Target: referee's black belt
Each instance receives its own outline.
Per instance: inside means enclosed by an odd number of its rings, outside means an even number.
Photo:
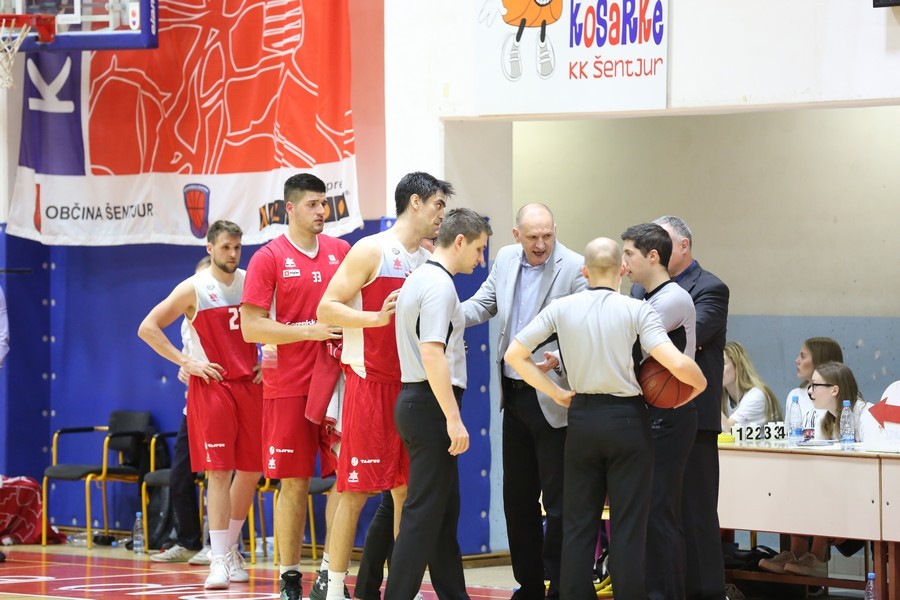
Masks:
[[[400,389],[417,390],[426,391],[433,396],[433,392],[431,388],[430,383],[427,381],[413,382],[403,382]],[[457,397],[461,396],[465,389],[454,385],[452,386],[454,393]]]
[[[533,388],[525,381],[520,379],[516,379],[508,377],[504,375],[503,378],[504,382],[513,389],[518,390]]]
[[[643,405],[644,401],[642,396],[623,397],[600,393],[596,394],[584,393],[575,393],[575,399],[579,398],[587,402],[595,404],[618,405],[630,405],[639,403]]]

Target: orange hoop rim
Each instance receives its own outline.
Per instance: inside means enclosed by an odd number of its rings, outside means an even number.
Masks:
[[[55,15],[45,14],[6,14],[0,13],[0,20],[6,28],[14,29],[26,26],[30,27],[37,35],[37,41],[40,43],[49,43],[54,41],[56,29],[55,24],[56,19]]]

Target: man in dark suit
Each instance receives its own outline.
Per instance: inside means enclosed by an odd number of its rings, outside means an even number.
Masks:
[[[556,241],[556,226],[550,209],[542,204],[530,204],[519,209],[513,233],[517,243],[500,249],[488,278],[475,295],[462,304],[467,326],[478,324],[498,315],[501,325],[497,349],[503,416],[504,507],[513,573],[520,586],[513,596],[514,600],[539,600],[545,598],[544,570],[551,580],[547,598],[558,599],[562,535],[563,465],[567,420],[567,410],[525,382],[520,375],[501,360],[516,334],[553,300],[586,289],[587,281],[581,273],[584,258]],[[546,353],[559,350],[555,337],[535,350],[535,360],[543,363]],[[564,387],[568,385],[563,375],[550,370],[547,375]],[[543,529],[540,498],[547,516],[546,536]]]
[[[665,216],[653,221],[669,231],[673,244],[673,250],[668,266],[669,275],[692,296],[696,312],[696,360],[707,380],[707,389],[693,400],[697,408],[698,430],[688,461],[683,483],[682,520],[685,531],[686,553],[685,587],[687,600],[725,600],[724,567],[717,510],[719,479],[717,437],[721,430],[721,401],[729,294],[729,289],[718,277],[702,268],[692,256],[692,236],[688,225],[679,217]]]

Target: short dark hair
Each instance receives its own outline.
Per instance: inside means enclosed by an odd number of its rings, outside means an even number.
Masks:
[[[400,180],[395,191],[395,201],[396,215],[400,216],[408,207],[412,195],[418,195],[424,202],[438,192],[443,192],[446,198],[452,196],[454,192],[452,185],[446,181],[440,180],[427,173],[421,172],[414,172],[406,175]]]
[[[236,224],[230,221],[224,220],[216,220],[209,228],[207,235],[207,241],[212,244],[215,244],[219,235],[223,233],[236,236],[241,237],[243,233],[240,227]]]
[[[309,191],[317,193],[326,193],[326,185],[320,178],[310,173],[301,173],[292,176],[285,181],[284,188],[284,201],[288,202],[291,195],[295,193],[303,193]]]
[[[436,243],[438,247],[445,248],[451,246],[458,235],[462,234],[469,243],[479,238],[483,232],[488,236],[492,236],[492,229],[490,225],[483,217],[473,210],[466,208],[456,208],[449,211],[441,223]]]
[[[631,241],[645,258],[650,250],[656,250],[659,256],[661,265],[667,268],[672,254],[673,247],[671,238],[669,234],[664,228],[657,224],[653,223],[645,223],[628,227],[621,235],[622,241]]]

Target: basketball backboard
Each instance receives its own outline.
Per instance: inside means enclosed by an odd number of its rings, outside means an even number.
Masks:
[[[0,0],[0,13],[33,14],[50,14],[56,17],[56,37],[51,43],[40,43],[34,33],[30,33],[20,48],[22,52],[45,51],[102,50],[156,48],[158,37],[158,0]]]

